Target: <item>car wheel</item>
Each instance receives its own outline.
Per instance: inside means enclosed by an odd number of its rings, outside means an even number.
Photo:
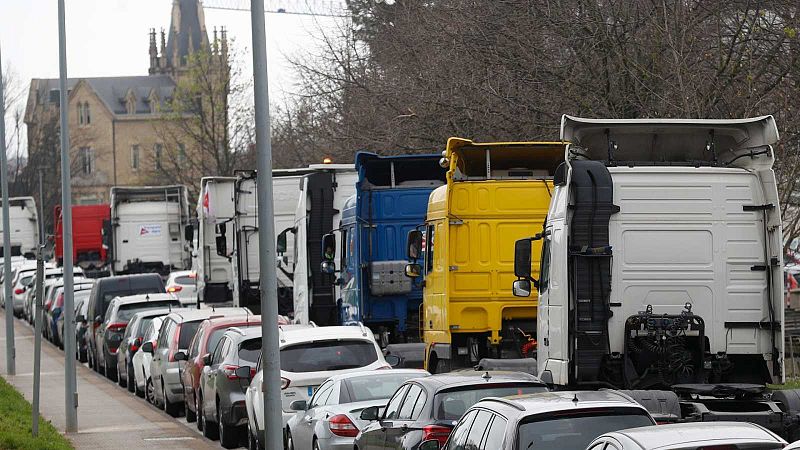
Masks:
[[[217,403],[216,411],[219,439],[221,446],[227,449],[237,448],[239,445],[239,431],[237,427],[225,424],[222,418],[220,409]]]
[[[134,393],[136,389],[135,385],[136,386],[133,372],[132,367],[128,367],[126,371],[126,386],[129,392]]]
[[[133,381],[134,391],[135,395],[141,398],[145,398],[145,391],[139,388],[138,380],[136,379],[135,372],[133,374]]]
[[[167,396],[165,384],[162,377],[162,385],[163,403],[164,411],[168,414],[173,417],[179,417],[179,408],[181,406],[176,403],[170,402]]]
[[[200,400],[201,410],[200,408],[199,418],[202,419],[202,428],[203,436],[209,439],[215,440],[218,439],[218,427],[214,426],[208,423],[204,410],[202,408],[202,397]]]
[[[146,381],[145,392],[145,396],[147,401],[151,404],[155,406],[156,406],[155,392],[153,384],[152,379],[147,379]]]
[[[118,365],[115,371],[118,385],[123,388],[127,388],[127,380],[123,381],[123,379],[121,375],[122,372],[120,370]]]
[[[184,402],[184,411],[187,422],[190,423],[195,422],[197,417],[196,418],[196,413],[190,409],[188,400],[187,402],[186,399],[186,395],[184,394],[185,401]],[[196,406],[196,402],[192,402],[195,404]]]
[[[104,365],[104,373],[106,377],[107,378],[112,381],[117,381],[117,374],[115,369],[111,367],[108,363],[108,358],[106,358],[106,362]]]
[[[287,428],[285,434],[285,449],[288,450],[294,450],[294,446],[293,437],[290,431],[287,426]]]
[[[320,450],[320,447],[318,442],[315,436],[313,440],[313,446],[312,444],[313,450]]]

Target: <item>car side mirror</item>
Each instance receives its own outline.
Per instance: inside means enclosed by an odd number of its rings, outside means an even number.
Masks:
[[[386,355],[384,358],[387,363],[393,368],[395,368],[399,367],[402,361],[402,360],[399,356],[390,354],[391,355]]]
[[[437,450],[441,449],[439,441],[435,440],[426,440],[421,443],[418,448],[420,450]]]
[[[208,353],[204,355],[202,359],[205,366],[210,366],[212,362],[212,355],[209,353]]]
[[[405,275],[410,278],[416,278],[420,276],[421,274],[421,265],[417,263],[410,263],[405,266]]]
[[[86,319],[84,315],[80,314],[78,315],[77,315],[75,319],[76,323],[85,323],[86,321]]]
[[[102,317],[99,315],[95,317],[94,322],[94,323],[98,325],[102,323]]]
[[[308,409],[306,400],[297,400],[292,402],[291,403],[289,407],[291,411],[305,411]]]
[[[175,353],[173,357],[175,361],[183,361],[187,360],[187,354],[183,351],[179,351]]]
[[[252,379],[251,378],[251,367],[249,366],[240,366],[235,370],[235,374],[238,378],[248,380]]]
[[[323,274],[334,274],[336,270],[336,265],[334,261],[327,261],[327,260],[322,262],[320,267]]]
[[[410,261],[415,261],[421,257],[422,249],[422,240],[423,242],[422,233],[420,230],[413,230],[408,233],[407,240],[407,256]]]
[[[152,342],[147,342],[142,345],[141,350],[145,353],[147,353],[152,354],[154,350]]]
[[[376,421],[379,417],[379,406],[372,406],[366,408],[362,410],[359,416],[361,420]]]
[[[529,297],[531,293],[531,281],[526,279],[518,279],[513,282],[513,295],[517,297]]]
[[[334,261],[335,256],[336,252],[336,244],[335,235],[332,233],[328,233],[323,236],[322,243],[322,257],[323,261],[330,262]]]

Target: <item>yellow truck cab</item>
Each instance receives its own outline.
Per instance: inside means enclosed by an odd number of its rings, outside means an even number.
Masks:
[[[425,224],[410,232],[408,238],[408,257],[411,262],[406,268],[406,274],[422,283],[424,291],[420,328],[425,345],[425,368],[434,374],[474,366],[483,358],[530,358],[535,356],[536,346],[535,340],[537,301],[535,296],[522,299],[512,295],[507,286],[514,280],[514,241],[541,231],[550,202],[554,171],[564,159],[565,144],[560,142],[523,142],[479,143],[459,138],[449,138],[441,165],[448,169],[446,185],[437,188],[430,195]]]

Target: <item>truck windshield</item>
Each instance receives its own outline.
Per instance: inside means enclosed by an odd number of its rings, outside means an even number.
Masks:
[[[601,410],[570,411],[542,417],[533,416],[522,422],[519,428],[517,449],[547,449],[551,448],[580,449],[586,448],[591,441],[603,434],[624,429],[654,425],[652,418],[643,411],[632,408],[605,408]]]
[[[500,397],[529,394],[548,391],[546,387],[537,383],[524,384],[516,383],[495,384],[497,383],[469,386],[452,390],[441,391],[434,396],[434,409],[435,419],[440,420],[457,420],[473,405],[484,398],[489,397]]]
[[[374,344],[368,341],[354,340],[337,340],[335,341],[322,341],[298,344],[286,347],[280,350],[280,361],[282,370],[296,373],[341,370],[363,367],[374,363],[378,358]]]

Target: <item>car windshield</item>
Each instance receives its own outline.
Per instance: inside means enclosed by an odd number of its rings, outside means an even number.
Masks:
[[[261,338],[255,338],[257,339],[252,339],[242,342],[239,347],[238,354],[240,360],[240,364],[245,362],[253,364],[257,363],[260,353],[261,355],[262,342]]]
[[[531,384],[509,383],[500,385],[496,384],[474,385],[456,389],[443,391],[436,394],[434,398],[434,409],[435,419],[442,420],[458,420],[466,411],[469,408],[482,399],[488,397],[503,397],[515,395],[521,395],[548,391],[546,387],[538,384]]]
[[[227,329],[228,328],[222,328],[213,330],[207,342],[206,353],[213,352],[219,342]]]
[[[179,307],[179,303],[172,301],[152,301],[146,302],[120,305],[117,315],[117,320],[127,322],[136,313],[144,310],[153,309],[158,309],[168,307],[168,306]]]
[[[192,322],[183,322],[180,328],[180,333],[178,345],[178,349],[183,350],[188,349],[188,348],[198,329],[202,321],[194,321]]]
[[[556,417],[551,416],[540,418],[534,417],[520,425],[518,436],[518,449],[550,449],[554,448],[573,449],[584,449],[596,438],[606,433],[623,429],[654,425],[653,420],[644,412],[630,408],[622,409],[607,408],[602,410],[559,413]]]
[[[350,396],[353,402],[370,401],[390,398],[402,383],[410,379],[420,377],[420,373],[401,373],[399,374],[388,373],[366,377],[359,377],[345,380],[349,388]]]
[[[108,291],[103,294],[103,311],[107,310],[108,306],[113,298],[117,297],[121,297],[139,294],[162,293],[157,287],[149,287],[147,288],[138,289],[134,291],[129,289],[118,290],[114,291]]]
[[[336,340],[334,341],[322,341],[299,344],[285,347],[280,350],[280,362],[282,370],[297,373],[351,369],[367,366],[378,360],[378,355],[372,342],[360,340]]]
[[[182,285],[193,286],[196,284],[196,280],[194,277],[186,276],[180,276],[175,278],[174,282],[177,284]]]
[[[133,337],[138,338],[143,337],[144,332],[153,320],[153,317],[143,317],[139,322],[138,328],[135,332],[135,336]]]
[[[30,276],[26,276],[22,278],[21,277],[20,283],[21,285],[26,286],[33,280],[34,276],[32,275]]]

